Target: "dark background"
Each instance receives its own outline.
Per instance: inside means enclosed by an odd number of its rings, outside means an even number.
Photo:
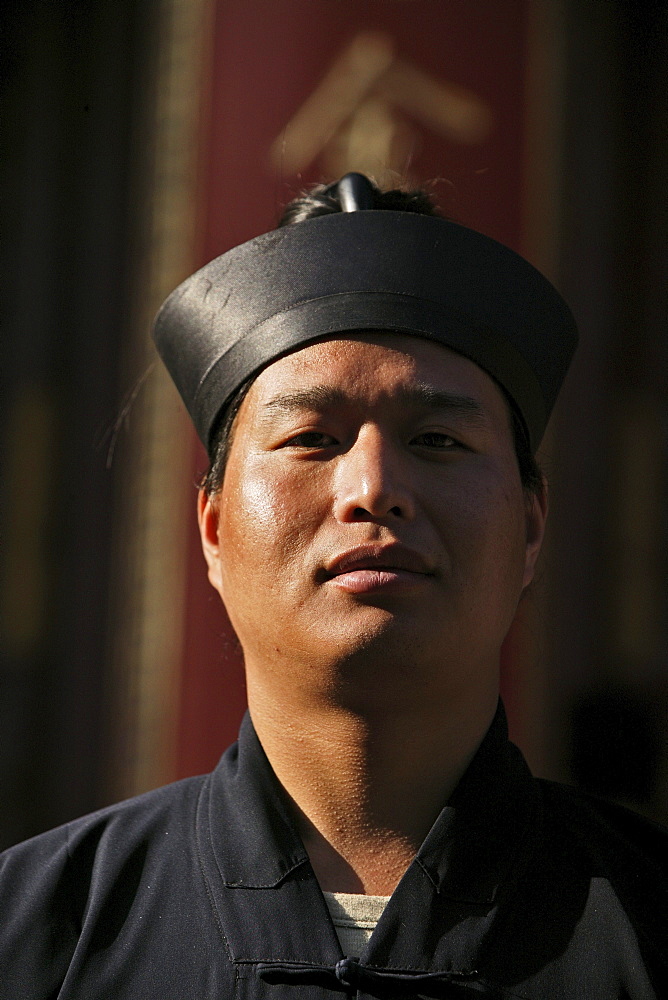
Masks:
[[[2,536],[0,702],[0,843],[8,844],[107,802],[116,722],[107,709],[114,671],[109,657],[113,522],[125,471],[122,457],[108,468],[109,435],[129,386],[121,361],[143,239],[141,228],[149,128],[155,100],[157,4],[130,0],[54,3],[25,0],[4,5],[2,42],[2,157],[3,317],[0,443]],[[566,387],[546,464],[555,494],[551,543],[544,569],[547,607],[543,624],[551,711],[551,772],[667,821],[668,813],[668,544],[665,497],[668,484],[668,338],[666,328],[666,237],[668,16],[664,4],[626,0],[565,0],[565,32],[560,93],[566,111],[558,172],[564,209],[560,224],[560,287],[583,326],[583,347]]]

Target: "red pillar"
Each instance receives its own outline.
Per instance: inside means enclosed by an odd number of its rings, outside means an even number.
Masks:
[[[528,0],[488,0],[437,4],[430,0],[357,0],[356,4],[332,0],[275,0],[270,5],[253,0],[218,0],[214,27],[210,92],[203,101],[200,243],[200,263],[274,226],[282,206],[307,183],[333,179],[333,169],[358,169],[386,157],[402,176],[430,185],[445,214],[521,250]],[[195,526],[193,502],[176,776],[209,769],[235,734],[245,703],[239,648],[215,593],[208,585]],[[505,687],[511,710],[517,670],[509,671]],[[196,445],[195,471],[202,472],[207,462],[202,450]]]

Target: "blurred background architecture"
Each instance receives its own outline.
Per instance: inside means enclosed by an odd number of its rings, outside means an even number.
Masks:
[[[581,326],[582,346],[540,457],[552,485],[552,526],[540,576],[521,608],[504,654],[504,694],[513,733],[538,773],[574,783],[668,821],[668,367],[666,240],[668,169],[668,8],[650,0],[265,0],[69,0],[16,0],[5,5],[2,47],[4,319],[0,436],[1,487],[0,847],[107,803],[212,766],[234,735],[245,703],[238,643],[206,579],[195,528],[194,483],[207,464],[174,391],[154,358],[149,338],[150,319],[164,296],[197,265],[274,225],[282,206],[306,184],[361,169],[385,184],[426,183],[447,215],[494,236],[523,253],[554,280],[572,306]]]

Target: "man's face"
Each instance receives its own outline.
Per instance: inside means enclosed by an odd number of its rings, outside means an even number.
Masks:
[[[331,684],[335,669],[354,671],[402,670],[452,670],[458,664],[458,683],[476,683],[479,672],[496,672],[500,646],[514,616],[521,591],[531,580],[544,526],[544,503],[528,503],[520,482],[507,405],[497,386],[476,364],[434,342],[398,334],[359,334],[322,340],[277,360],[259,375],[240,408],[222,490],[215,499],[200,498],[200,520],[210,579],[221,595],[244,650],[248,672],[263,671],[296,684],[305,673],[321,670]]]

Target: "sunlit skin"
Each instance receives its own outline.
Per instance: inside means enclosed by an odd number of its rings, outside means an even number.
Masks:
[[[222,597],[244,650],[250,711],[259,736],[276,773],[293,800],[304,840],[323,888],[339,891],[391,892],[472,757],[492,719],[497,702],[499,654],[522,592],[531,580],[543,535],[546,510],[545,495],[528,499],[520,482],[507,404],[493,380],[471,361],[428,340],[396,334],[358,334],[318,341],[271,364],[256,379],[239,411],[223,487],[216,497],[199,496],[200,528],[211,581]]]

